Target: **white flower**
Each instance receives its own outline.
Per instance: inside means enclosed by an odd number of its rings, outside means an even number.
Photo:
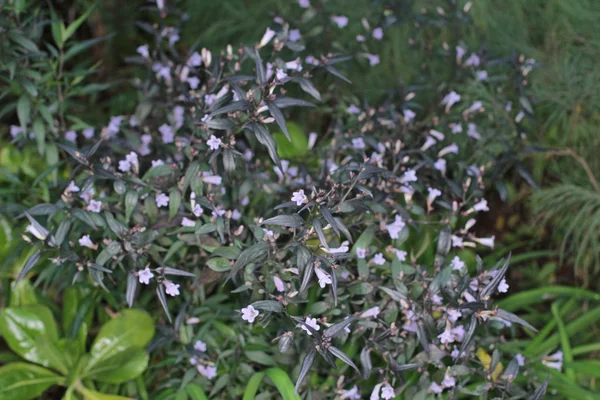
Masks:
[[[455,104],[461,100],[461,96],[454,91],[452,91],[449,93],[442,99],[441,104],[446,106],[445,109],[446,113],[448,113],[451,107]]]
[[[349,250],[349,241],[345,241],[341,243],[340,247],[336,248],[331,248],[327,249],[322,247],[321,249],[327,253],[333,254],[342,253],[347,253]]]
[[[445,159],[441,158],[439,158],[434,164],[434,168],[439,171],[443,174],[445,174],[446,170],[446,165],[447,163]]]
[[[181,225],[184,227],[194,227],[196,222],[186,217],[185,216],[182,220]]]
[[[164,124],[159,127],[159,132],[161,133],[163,142],[164,143],[166,144],[171,143],[174,141],[174,133],[172,129],[169,125],[165,124]]]
[[[525,358],[522,354],[518,353],[520,354],[516,354],[515,357],[519,366],[524,366],[525,364]]]
[[[347,113],[355,115],[360,114],[361,110],[356,106],[357,105],[351,104],[346,110]]]
[[[398,259],[398,260],[403,262],[406,261],[407,253],[406,251],[402,250],[394,249],[394,252]]]
[[[437,394],[442,393],[443,389],[440,385],[435,382],[432,382],[428,390],[433,393]]]
[[[416,173],[413,169],[409,169],[407,170],[406,170],[401,178],[401,182],[403,183],[412,182],[416,182],[418,179],[416,175]]]
[[[38,239],[40,240],[44,240],[47,238],[48,234],[49,233],[45,233],[41,232],[36,228],[32,225],[28,225],[25,230],[25,231],[30,233]]]
[[[267,28],[260,42],[258,47],[260,48],[264,46],[269,43],[276,34],[276,32],[275,31],[270,29],[271,28]]]
[[[188,62],[188,64],[193,67],[196,67],[201,66],[202,62],[202,58],[200,54],[196,52],[195,52],[189,57]]]
[[[523,111],[521,111],[516,115],[515,120],[515,122],[519,123],[524,117],[525,115]]]
[[[157,159],[159,160],[152,160],[151,163],[153,168],[156,167],[161,166],[165,164],[163,160]]]
[[[381,387],[384,384],[380,383],[374,387],[369,399],[372,400],[380,400],[380,396],[379,395]]]
[[[377,253],[371,260],[371,262],[377,265],[381,265],[385,264],[386,261],[382,253]]]
[[[321,288],[325,288],[327,284],[332,284],[332,280],[331,276],[320,268],[316,266],[314,270],[317,276],[319,285]]]
[[[207,347],[206,343],[200,340],[197,340],[194,344],[194,349],[197,351],[202,352],[206,352],[207,348]]]
[[[206,143],[212,151],[213,150],[217,150],[220,146],[222,142],[221,143],[221,139],[218,138],[213,135],[212,134],[210,138]]]
[[[448,308],[446,311],[448,315],[448,320],[451,322],[456,322],[462,315],[462,313],[458,310]]]
[[[433,129],[432,128],[429,132],[429,134],[436,138],[437,140],[442,141],[445,137],[445,135],[443,133]]]
[[[164,282],[166,293],[174,297],[180,294],[179,289],[180,285],[167,280],[164,281]]]
[[[399,233],[403,230],[406,224],[404,222],[401,216],[397,215],[396,214],[394,222],[391,224],[387,224],[386,227],[391,239],[396,239],[399,237]]]
[[[145,284],[149,284],[150,279],[154,278],[154,274],[150,271],[149,267],[146,267],[144,270],[138,271],[138,278],[140,283]]]
[[[450,343],[454,343],[455,339],[451,329],[449,325],[447,325],[445,329],[438,337],[440,340],[442,344]]]
[[[425,151],[438,142],[433,138],[429,136],[427,136],[426,140],[422,146],[420,150]]]
[[[446,373],[442,382],[442,386],[445,388],[450,388],[455,386],[456,384],[456,379],[452,376],[450,375],[448,371],[446,371]]]
[[[373,54],[366,54],[367,59],[368,58],[370,67],[373,67],[379,64],[380,63],[380,59],[379,55]]]
[[[74,181],[70,181],[70,182],[66,189],[65,188],[65,192],[69,193],[72,192],[79,192],[80,190],[80,188],[76,185]]]
[[[95,129],[93,128],[87,128],[82,131],[82,135],[87,139],[90,139],[94,137]]]
[[[74,143],[75,143],[77,138],[77,134],[75,131],[71,130],[65,133],[65,139]]]
[[[284,79],[288,78],[288,76],[286,72],[281,69],[276,69],[276,79],[280,81],[284,80]]]
[[[293,42],[296,42],[300,40],[302,36],[301,35],[300,31],[298,29],[294,29],[289,31],[289,40]]]
[[[78,241],[80,246],[88,247],[88,248],[96,250],[98,246],[92,242],[89,235],[83,235]]]
[[[481,110],[483,106],[481,101],[475,101],[468,109],[463,112],[466,114],[468,114],[479,111]]]
[[[465,223],[465,228],[463,228],[467,231],[472,227],[475,225],[476,221],[475,219],[471,218]]]
[[[563,352],[561,351],[557,351],[557,352],[551,355],[545,357],[542,361],[543,364],[550,368],[556,369],[561,372],[563,360]]]
[[[274,237],[274,232],[271,230],[264,228],[262,228],[264,232],[264,233],[267,237],[272,238]]]
[[[507,293],[508,289],[509,289],[509,285],[507,284],[506,279],[502,279],[502,280],[499,284],[498,288],[498,292],[503,293]]]
[[[285,290],[285,285],[283,281],[280,277],[276,276],[275,275],[273,279],[274,283],[275,287],[276,287],[277,291],[282,292],[286,291]]]
[[[334,23],[340,28],[344,28],[348,23],[348,18],[345,16],[332,16],[331,18]]]
[[[162,192],[157,195],[156,194],[155,200],[156,206],[159,208],[168,206],[169,202],[169,196]]]
[[[362,248],[356,248],[356,252],[357,258],[362,259],[364,259],[366,256],[366,249]]]
[[[455,256],[452,260],[450,265],[452,268],[452,270],[457,270],[459,271],[463,269],[465,265],[465,263],[457,256]]]
[[[462,238],[455,235],[452,235],[451,238],[452,243],[452,247],[458,247],[462,248],[463,246],[463,240]]]
[[[384,37],[383,30],[381,27],[377,27],[373,30],[372,34],[373,38],[377,40],[380,40]]]
[[[299,57],[298,59],[287,62],[286,63],[285,65],[287,69],[296,71],[301,72],[303,68],[302,67],[301,59]]]
[[[469,123],[468,126],[467,136],[472,137],[475,139],[480,140],[481,138],[481,136],[477,130],[477,128],[476,124],[472,123]]]
[[[309,336],[312,336],[312,334],[308,328],[307,327],[307,326],[312,328],[316,331],[320,331],[320,326],[318,325],[317,320],[316,318],[311,318],[307,317],[304,324],[298,324],[297,326],[302,328],[305,332],[306,331]]]
[[[340,396],[340,400],[360,400],[361,398],[360,394],[356,385],[354,385],[354,387],[349,390],[342,390],[342,394]]]
[[[352,144],[353,148],[358,150],[363,149],[365,148],[365,144],[363,138],[353,138],[352,140]]]
[[[428,194],[427,201],[428,207],[430,207],[434,200],[442,194],[440,190],[437,190],[439,189],[429,187],[428,190]]]
[[[225,215],[226,212],[227,211],[219,207],[214,210],[213,211],[212,216],[215,217],[220,217],[224,215]]]
[[[474,53],[472,53],[469,58],[465,61],[464,65],[467,66],[473,66],[475,67],[479,66],[480,62],[480,58]]]
[[[205,182],[210,184],[219,185],[222,183],[222,177],[218,175],[212,175],[208,174],[204,175],[204,173],[201,179]]]
[[[460,61],[466,52],[466,50],[462,47],[459,45],[457,45],[455,49],[456,51],[456,57],[457,63],[460,63]]]
[[[137,48],[137,53],[141,55],[142,55],[142,57],[148,58],[149,56],[149,46],[147,45],[142,45]]]
[[[484,211],[485,212],[489,211],[488,204],[487,206],[487,201],[484,199],[483,199],[477,203],[473,206],[473,209],[478,212],[480,211]]]
[[[489,238],[473,238],[474,241],[482,245],[492,248],[494,248],[494,244],[495,236],[493,236]]]
[[[197,369],[200,374],[204,376],[208,379],[212,379],[216,377],[217,373],[217,368],[214,366],[209,366],[199,365],[198,364]]]
[[[374,306],[374,307],[368,309],[361,313],[360,318],[377,318],[380,312],[380,308],[378,306]]]
[[[246,321],[251,324],[254,322],[256,317],[259,316],[259,311],[255,309],[252,305],[248,305],[247,307],[241,309],[242,315],[242,319]]]
[[[304,190],[300,189],[299,191],[295,192],[293,192],[293,197],[292,195],[291,201],[296,203],[297,206],[299,206],[306,202],[307,201],[307,197],[304,193]]]
[[[393,387],[388,383],[386,383],[383,387],[381,391],[381,397],[386,400],[387,400],[391,399],[395,397],[395,393]]]
[[[405,122],[408,123],[413,120],[416,115],[416,113],[409,109],[405,109],[404,111],[403,109],[403,114]]]
[[[88,206],[87,205],[87,210],[92,212],[99,213],[101,209],[102,203],[101,201],[97,200],[91,200]]]
[[[441,149],[437,156],[440,157],[442,157],[450,153],[458,154],[459,152],[458,146],[454,143],[451,144],[451,145],[444,147],[446,148]]]

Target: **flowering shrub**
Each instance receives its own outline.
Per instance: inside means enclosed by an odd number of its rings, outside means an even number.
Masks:
[[[499,260],[493,269],[485,269],[481,259],[465,259],[464,248],[494,248],[494,237],[481,237],[473,231],[479,215],[490,211],[483,193],[513,161],[506,156],[521,139],[496,134],[486,110],[499,108],[512,120],[522,118],[489,82],[488,98],[466,102],[457,86],[439,86],[437,105],[423,117],[414,92],[396,94],[379,105],[357,104],[335,97],[333,88],[322,94],[319,82],[335,77],[334,88],[348,80],[340,69],[351,57],[334,52],[314,53],[294,26],[278,16],[256,46],[227,47],[221,53],[197,47],[184,52],[178,48],[179,28],[166,24],[178,11],[158,1],[159,24],[139,24],[153,38],[128,60],[140,67],[142,77],[133,80],[141,100],[132,114],[111,116],[105,126],[66,131],[57,145],[69,158],[74,171],[62,187],[60,201],[36,205],[21,215],[30,222],[23,237],[37,249],[16,278],[21,281],[41,260],[48,258],[62,281],[99,287],[109,293],[112,303],[162,308],[169,323],[162,326],[151,348],[166,347],[188,370],[203,376],[214,395],[233,378],[219,372],[228,355],[217,356],[217,341],[209,342],[201,334],[208,310],[221,307],[209,320],[224,336],[241,339],[246,359],[262,365],[289,365],[295,368],[297,393],[310,391],[308,376],[313,369],[340,369],[326,387],[341,399],[390,399],[404,392],[416,399],[443,394],[453,398],[461,394],[524,398],[533,384],[512,385],[525,361],[519,354],[509,359],[495,347],[507,325],[517,324],[535,330],[528,322],[494,305],[494,298],[510,289],[505,277],[511,258]],[[286,118],[287,108],[328,109],[329,128],[306,135]],[[469,86],[490,80],[481,56],[459,45],[453,50],[455,67],[470,76]],[[514,59],[515,79],[522,82],[532,62]],[[340,30],[351,23],[346,16],[324,14],[327,20]],[[365,25],[373,41],[385,40],[384,28]],[[381,63],[378,54],[358,52],[372,68]],[[236,322],[233,328],[219,321],[219,313]],[[277,342],[279,355],[269,356],[271,339]],[[26,144],[29,138],[15,127],[16,138]],[[317,14],[308,0],[298,5]],[[533,398],[541,398],[546,384],[539,386]]]

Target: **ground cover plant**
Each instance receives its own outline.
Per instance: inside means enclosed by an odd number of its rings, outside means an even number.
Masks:
[[[126,58],[126,81],[96,75],[102,68],[86,54],[111,39],[111,34],[88,38],[81,31],[98,11],[83,7],[75,17],[45,4],[30,10],[23,1],[11,3],[3,19],[3,47],[9,56],[2,64],[6,87],[1,115],[11,122],[6,132],[12,141],[3,156],[3,255],[4,308],[0,318],[0,332],[6,345],[0,369],[0,397],[81,399],[328,398],[350,399],[433,398],[594,398],[596,362],[574,359],[597,350],[595,332],[584,329],[598,319],[598,295],[588,290],[558,286],[508,295],[515,287],[508,274],[515,263],[539,258],[497,249],[496,237],[487,227],[486,216],[494,212],[491,197],[507,201],[511,196],[510,177],[536,188],[526,156],[536,151],[525,133],[534,114],[529,79],[539,65],[525,53],[500,54],[470,39],[471,3],[442,2],[422,8],[408,2],[375,3],[364,18],[347,17],[338,3],[312,0],[274,7],[259,33],[215,49],[198,40],[182,43],[190,16],[185,3],[145,3],[135,24],[139,42]],[[360,80],[363,73],[373,77],[388,58],[384,51],[397,45],[415,55],[413,73],[400,82]],[[559,298],[550,308],[551,322],[538,311],[545,300]],[[109,103],[113,95],[125,98],[117,113]],[[407,41],[399,45],[402,30],[414,29]],[[570,337],[579,333],[582,345],[572,346]],[[35,160],[19,166],[16,157]]]

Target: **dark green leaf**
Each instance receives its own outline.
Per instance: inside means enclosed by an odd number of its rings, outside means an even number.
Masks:
[[[358,372],[360,373],[360,371],[356,365],[354,363],[344,352],[337,348],[333,346],[328,347],[328,351],[341,360],[350,366]]]
[[[273,217],[263,221],[260,225],[275,225],[294,228],[298,228],[304,225],[304,220],[300,216],[296,214],[290,215],[281,215]]]
[[[297,392],[300,385],[306,376],[312,366],[313,363],[315,359],[316,354],[316,350],[314,348],[309,351],[309,352],[304,359],[302,363],[302,365],[298,378],[297,382],[295,386],[295,389]]]

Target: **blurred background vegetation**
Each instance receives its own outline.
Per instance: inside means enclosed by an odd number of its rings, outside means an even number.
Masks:
[[[328,7],[356,21],[364,17],[385,27],[385,40],[374,44],[382,62],[377,68],[370,68],[366,60],[352,60],[339,68],[354,82],[342,95],[359,103],[384,102],[390,90],[419,90],[434,101],[437,86],[457,73],[451,65],[432,63],[417,41],[436,53],[459,29],[467,48],[489,53],[489,59],[513,54],[535,59],[538,64],[527,83],[530,96],[523,99],[521,106],[527,111],[526,135],[532,151],[523,157],[532,175],[514,174],[504,178],[505,196],[489,193],[490,210],[485,230],[495,232],[498,245],[489,258],[498,258],[512,251],[511,293],[502,305],[507,311],[520,310],[532,324],[543,329],[535,339],[524,338],[526,353],[533,356],[560,345],[567,353],[565,368],[577,374],[561,374],[555,371],[554,390],[560,390],[563,382],[580,384],[593,392],[599,390],[597,381],[600,377],[600,306],[589,296],[600,289],[600,157],[596,154],[600,148],[600,70],[597,66],[600,56],[600,0],[448,0],[339,0],[328,2]],[[77,33],[79,41],[113,35],[92,47],[92,60],[86,53],[84,67],[96,69],[92,81],[107,85],[88,97],[79,119],[99,124],[105,123],[108,115],[130,114],[137,103],[136,90],[124,80],[134,67],[124,62],[146,39],[136,22],[145,19],[147,2],[139,0],[59,0],[50,2],[67,25],[91,7],[93,11]],[[257,40],[276,15],[298,15],[296,2],[289,0],[185,0],[177,3],[188,15],[178,46],[189,48],[195,43],[214,51],[246,38]],[[16,123],[16,117],[8,110],[0,115],[0,203],[19,202],[30,205],[47,200],[49,181],[36,179],[47,166],[31,149],[15,153],[7,127]],[[442,36],[427,29],[438,6],[463,8],[470,5],[471,20],[444,27]],[[0,262],[3,268],[18,262],[8,256],[10,246],[25,246],[18,236],[22,230],[0,215]],[[322,41],[332,48],[323,48],[323,52],[361,47],[354,38],[359,33],[356,26],[336,33],[336,41]],[[317,130],[320,122],[317,114],[308,119],[295,121],[306,131]],[[304,37],[316,40],[333,32],[303,32]],[[422,23],[412,24],[403,23],[408,15],[422,17]],[[2,95],[0,99],[1,110],[11,98]],[[463,90],[480,90],[465,83]],[[0,92],[9,84],[1,81]]]

